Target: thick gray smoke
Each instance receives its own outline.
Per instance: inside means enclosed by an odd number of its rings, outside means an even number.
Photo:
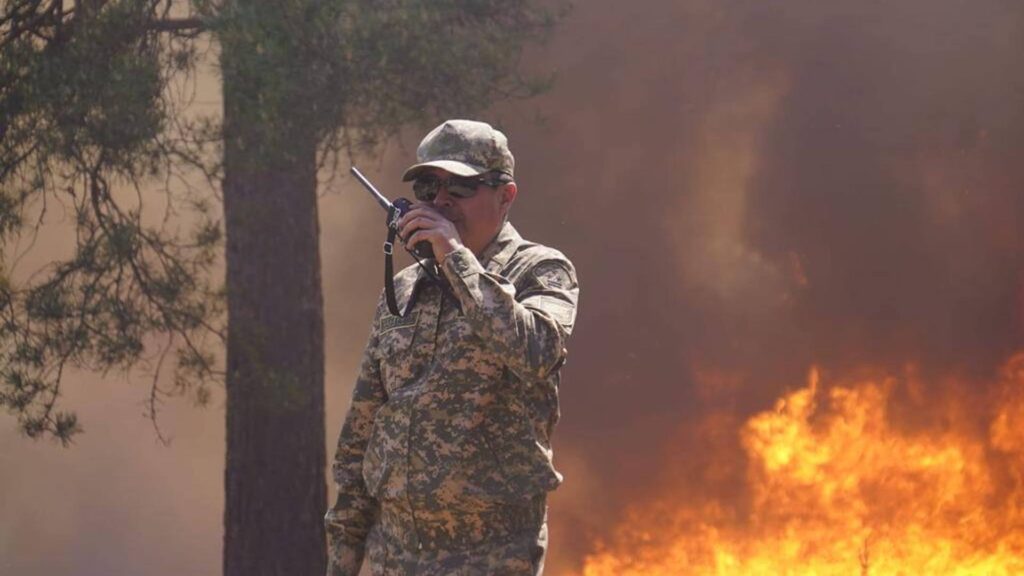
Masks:
[[[587,474],[567,476],[564,516],[554,515],[563,559],[571,565],[590,537],[607,529],[607,512],[642,497],[670,458],[701,460],[702,454],[672,449],[677,430],[707,407],[731,407],[740,415],[767,408],[784,388],[799,386],[812,363],[835,375],[861,366],[898,369],[911,362],[922,371],[984,377],[1024,343],[1024,163],[1020,162],[1024,139],[1024,11],[1012,2],[957,2],[709,1],[703,2],[583,2],[543,63],[559,71],[557,87],[538,106],[547,124],[527,128],[530,104],[506,111],[523,192],[515,216],[525,234],[564,248],[579,266],[582,289],[581,310],[564,382],[564,418],[558,439]],[[701,390],[695,374],[731,373],[733,384],[723,392]],[[576,489],[587,494],[590,504],[576,508]]]

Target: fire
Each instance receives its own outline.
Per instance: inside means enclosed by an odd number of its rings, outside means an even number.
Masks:
[[[811,371],[807,385],[779,399],[774,410],[755,415],[739,428],[739,445],[747,465],[741,472],[743,499],[686,497],[693,487],[680,486],[675,494],[630,512],[609,543],[600,543],[584,564],[583,576],[737,575],[742,576],[813,575],[817,576],[920,575],[995,576],[1024,575],[1024,353],[1009,359],[982,404],[962,386],[939,398],[923,393],[937,387],[887,376],[823,388],[817,369]],[[929,413],[917,426],[899,426],[899,416]]]

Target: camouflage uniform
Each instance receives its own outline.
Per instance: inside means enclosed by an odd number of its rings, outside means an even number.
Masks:
[[[478,259],[466,247],[446,256],[439,274],[458,302],[447,296],[415,265],[396,275],[396,294],[405,316],[392,316],[380,301],[336,453],[333,471],[339,498],[326,517],[331,575],[356,576],[366,553],[373,575],[540,575],[547,543],[546,493],[559,485],[563,477],[553,468],[550,440],[559,412],[557,391],[566,342],[573,328],[578,292],[574,268],[567,258],[556,250],[523,240],[508,222]]]

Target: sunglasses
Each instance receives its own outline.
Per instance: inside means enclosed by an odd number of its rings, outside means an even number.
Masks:
[[[471,198],[476,194],[479,186],[484,185],[491,187],[496,187],[511,180],[506,175],[499,172],[478,177],[466,177],[452,176],[444,180],[434,175],[427,175],[416,178],[413,182],[412,189],[417,200],[427,202],[433,201],[438,194],[441,186],[445,187],[449,195],[461,199]]]

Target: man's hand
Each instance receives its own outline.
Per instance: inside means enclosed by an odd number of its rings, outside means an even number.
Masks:
[[[442,262],[445,256],[463,245],[460,236],[453,223],[430,204],[417,203],[405,214],[398,220],[399,232],[400,236],[404,239],[406,247],[411,250],[418,242],[427,241],[431,244],[435,257],[438,263]]]

